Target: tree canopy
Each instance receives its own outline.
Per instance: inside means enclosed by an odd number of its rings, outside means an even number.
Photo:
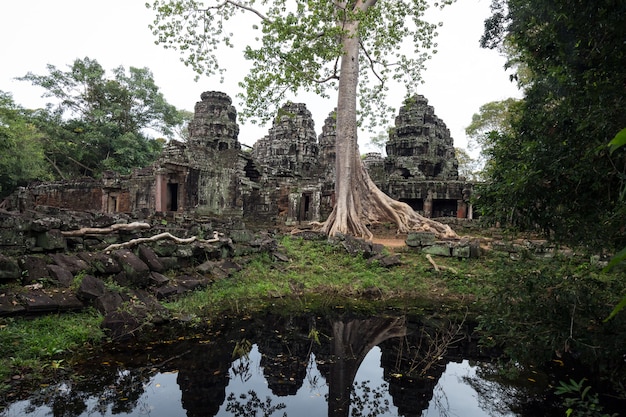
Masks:
[[[381,116],[388,115],[385,97],[389,81],[405,82],[408,96],[413,95],[421,80],[420,73],[433,48],[436,25],[422,19],[427,8],[427,0],[388,0],[312,1],[304,0],[242,1],[155,0],[149,5],[157,14],[151,27],[160,44],[180,51],[184,62],[194,68],[199,74],[214,75],[224,70],[216,52],[220,45],[231,45],[232,31],[245,29],[240,25],[225,29],[231,19],[243,22],[241,14],[250,14],[255,20],[249,25],[256,35],[245,47],[243,56],[253,64],[249,73],[241,82],[244,91],[240,96],[245,103],[244,116],[254,116],[267,121],[289,94],[307,91],[326,97],[337,90],[337,111],[335,203],[333,212],[320,228],[331,236],[340,233],[368,238],[372,236],[367,224],[383,221],[395,222],[402,233],[413,228],[433,230],[444,237],[454,235],[450,228],[423,218],[405,204],[392,200],[379,190],[368,176],[360,158],[357,141],[357,120],[366,118],[373,127]]]
[[[241,1],[155,0],[148,6],[156,12],[154,22],[150,27],[156,37],[156,43],[180,52],[182,61],[200,74],[211,76],[224,73],[229,66],[227,58],[236,54],[217,54],[222,46],[233,47],[233,32],[250,31],[250,36],[243,47],[243,56],[252,66],[248,75],[240,82],[243,92],[239,95],[245,106],[241,116],[270,121],[289,95],[305,91],[328,97],[337,90],[341,71],[340,60],[344,53],[341,40],[347,33],[346,22],[358,21],[356,36],[362,53],[359,57],[362,69],[359,73],[359,93],[360,113],[373,122],[382,109],[389,110],[384,101],[389,82],[400,79],[407,88],[407,96],[412,95],[422,81],[421,74],[424,64],[434,50],[437,24],[422,20],[429,3],[425,0],[333,1],[315,2],[304,0]],[[251,15],[253,19],[245,19],[245,15]],[[445,0],[440,4],[452,2]]]
[[[616,243],[624,239],[623,226],[626,207],[624,203],[626,160],[623,148],[611,154],[607,144],[626,124],[626,52],[624,48],[626,3],[619,0],[604,0],[596,2],[529,0],[495,0],[492,5],[493,15],[486,21],[482,46],[502,49],[509,54],[509,65],[521,68],[524,76],[517,79],[525,92],[524,101],[516,108],[510,131],[490,132],[488,153],[490,160],[488,172],[489,181],[480,191],[480,205],[486,218],[494,221],[511,222],[518,227],[541,230],[551,237],[569,243],[603,245]]]
[[[42,133],[45,156],[57,176],[63,178],[81,175],[96,176],[106,169],[125,173],[129,172],[131,168],[145,166],[159,154],[163,141],[155,140],[148,135],[149,130],[170,137],[175,127],[183,123],[183,114],[166,101],[156,85],[150,69],[129,67],[128,73],[122,66],[113,69],[111,78],[95,59],[76,59],[66,72],[48,64],[48,74],[40,75],[29,73],[19,79],[45,89],[43,96],[52,99],[45,108],[33,113],[32,119]]]
[[[41,134],[30,120],[30,113],[15,103],[10,93],[0,91],[0,198],[13,192],[19,186],[26,185],[29,181],[50,179],[50,175],[46,168],[43,146],[41,140]]]

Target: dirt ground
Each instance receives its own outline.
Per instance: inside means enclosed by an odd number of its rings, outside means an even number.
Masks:
[[[383,237],[377,238],[379,237],[374,237],[372,240],[373,243],[381,244],[385,246],[385,247],[394,248],[399,248],[404,247],[406,246],[405,239],[406,238],[397,238]]]

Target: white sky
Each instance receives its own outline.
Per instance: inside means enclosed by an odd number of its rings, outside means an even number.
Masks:
[[[236,106],[237,83],[245,74],[245,64],[237,50],[229,50],[223,62],[229,70],[224,84],[219,84],[219,78],[194,80],[195,74],[180,62],[178,53],[154,44],[154,38],[147,26],[153,20],[153,12],[144,6],[146,0],[0,0],[0,90],[11,92],[16,103],[27,108],[42,107],[46,101],[40,97],[44,90],[27,82],[14,80],[30,71],[40,75],[47,74],[46,63],[64,70],[77,58],[89,57],[98,61],[108,71],[120,65],[149,68],[167,101],[180,109],[192,110],[203,91],[216,90],[230,94]],[[483,28],[484,19],[490,15],[489,8],[491,0],[459,0],[442,12],[434,11],[432,21],[442,21],[444,25],[439,31],[437,54],[428,62],[421,91],[450,130],[456,146],[465,148],[467,144],[464,129],[482,104],[514,96],[519,97],[520,93],[503,68],[505,60],[495,51],[481,49],[478,44]],[[291,99],[297,102],[304,102],[313,115],[317,134],[321,133],[323,121],[335,106],[335,102],[302,95]],[[250,145],[266,134],[270,126],[240,125],[239,141]],[[388,103],[397,108],[401,105],[404,91],[397,91]],[[370,134],[364,131],[360,135],[361,152],[367,151]]]

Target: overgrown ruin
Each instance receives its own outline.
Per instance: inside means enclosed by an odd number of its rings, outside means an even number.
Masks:
[[[305,104],[288,102],[279,111],[267,135],[256,142],[251,151],[243,150],[238,138],[237,112],[229,96],[220,92],[204,92],[195,106],[195,116],[189,127],[189,138],[187,142],[170,141],[157,161],[126,176],[108,172],[102,179],[84,179],[36,184],[23,188],[6,202],[9,209],[26,210],[41,206],[105,213],[123,213],[135,216],[146,217],[157,213],[205,215],[226,218],[238,218],[281,225],[294,225],[324,220],[333,209],[335,122],[332,112],[325,121],[321,134],[316,136],[313,119]],[[387,157],[374,153],[367,154],[364,161],[371,177],[380,189],[393,198],[407,203],[415,210],[426,217],[473,217],[468,200],[472,187],[458,176],[458,166],[450,133],[423,96],[417,95],[407,100],[400,110],[386,145]]]

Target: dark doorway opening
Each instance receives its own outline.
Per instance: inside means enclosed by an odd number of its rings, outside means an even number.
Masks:
[[[167,198],[166,211],[178,211],[178,183],[167,183]]]
[[[414,211],[418,212],[422,212],[424,209],[423,199],[413,198],[400,198],[399,201],[403,202],[409,205]]]
[[[452,200],[434,199],[433,202],[433,217],[456,217],[457,213],[457,200]]]
[[[299,221],[305,221],[310,220],[309,215],[310,211],[311,195],[312,194],[306,193],[302,195],[300,202],[300,210],[298,218]]]

